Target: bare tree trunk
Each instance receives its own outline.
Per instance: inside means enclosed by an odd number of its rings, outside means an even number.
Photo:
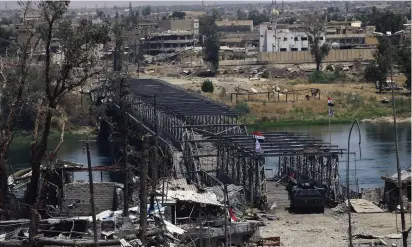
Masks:
[[[318,62],[316,62],[316,71],[319,71],[320,69],[320,63]]]
[[[1,209],[4,209],[4,205],[6,204],[7,188],[7,181],[8,181],[5,167],[6,163],[5,154],[7,153],[2,151],[0,153],[0,213],[1,211]],[[3,213],[1,213],[0,214],[0,219],[3,219]]]
[[[27,204],[32,205],[36,202],[38,187],[40,176],[40,168],[42,161],[47,149],[48,137],[50,133],[52,116],[52,110],[49,105],[47,112],[45,123],[40,144],[34,144],[32,156],[31,166],[32,168],[32,175],[31,180],[29,184],[27,198]]]

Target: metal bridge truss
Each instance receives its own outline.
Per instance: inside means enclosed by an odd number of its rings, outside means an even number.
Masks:
[[[280,132],[276,133],[264,133],[266,139],[261,145],[263,153],[256,153],[256,142],[253,136],[247,134],[246,128],[238,124],[238,115],[226,106],[219,104],[197,94],[193,94],[183,89],[159,80],[147,79],[134,79],[130,81],[131,92],[127,97],[132,106],[128,113],[134,120],[141,123],[159,135],[160,139],[172,143],[173,163],[176,176],[189,178],[193,182],[200,185],[213,186],[217,183],[232,183],[243,186],[247,194],[249,201],[254,203],[266,198],[266,189],[265,166],[268,161],[278,159],[278,176],[283,177],[293,170],[300,180],[312,180],[327,188],[328,197],[334,200],[339,200],[342,195],[338,170],[338,155],[344,152],[336,146],[324,143],[319,139],[314,138],[297,133]]]
[[[180,157],[182,162],[174,164],[175,172],[178,177],[184,176],[199,184],[206,181],[214,181],[207,176],[211,175],[205,172],[211,162],[200,158],[202,152],[205,152],[194,141],[198,139],[202,139],[205,134],[210,135],[214,135],[220,133],[229,133],[236,134],[245,133],[245,128],[238,124],[238,114],[234,112],[226,106],[213,102],[208,99],[197,94],[192,94],[179,87],[177,87],[159,80],[152,80],[141,79],[130,81],[131,93],[127,97],[128,102],[132,102],[130,112],[136,119],[144,123],[151,129],[156,131],[162,137],[171,141],[176,149],[181,151]]]
[[[319,185],[324,186],[327,190],[327,197],[335,201],[342,200],[342,193],[338,171],[339,155],[343,154],[344,150],[335,145],[324,143],[319,139],[303,135],[299,133],[277,132],[275,133],[264,133],[265,141],[260,144],[263,153],[256,152],[256,141],[252,135],[244,135],[229,134],[216,136],[211,136],[206,140],[197,142],[213,142],[217,149],[217,160],[216,165],[217,177],[221,178],[222,174],[237,184],[243,186],[247,192],[248,199],[253,202],[260,199],[264,199],[266,195],[265,165],[276,157],[278,162],[278,177],[283,177],[288,175],[292,170],[300,181],[305,181],[309,180],[314,181]]]

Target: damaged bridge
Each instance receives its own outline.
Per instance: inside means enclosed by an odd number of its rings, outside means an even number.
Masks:
[[[323,142],[319,139],[296,133],[281,132],[277,133],[265,133],[265,142],[260,144],[263,152],[256,152],[256,140],[254,136],[248,133],[246,127],[240,123],[238,114],[227,106],[214,102],[199,94],[190,92],[161,80],[151,79],[129,79],[128,83],[130,90],[126,100],[131,103],[127,113],[136,131],[157,135],[160,146],[173,157],[173,176],[177,179],[185,178],[192,183],[202,187],[210,187],[225,184],[233,184],[244,187],[247,200],[256,204],[266,200],[266,183],[265,166],[268,161],[278,166],[278,176],[283,177],[292,171],[299,176],[316,182],[327,188],[329,199],[340,200],[342,196],[338,171],[338,156],[344,152],[336,146]],[[104,102],[106,106],[112,113],[112,119],[119,122],[120,103],[116,101],[109,92],[93,91],[92,100]]]

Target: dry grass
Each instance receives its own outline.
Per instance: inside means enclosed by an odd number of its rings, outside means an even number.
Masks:
[[[278,101],[277,94],[271,94],[269,100],[266,94],[262,95],[252,95],[249,102],[247,96],[241,95],[238,96],[238,102],[246,101],[251,110],[250,113],[252,115],[249,122],[258,122],[272,120],[321,120],[327,118],[327,98],[332,97],[335,104],[335,119],[341,119],[356,118],[360,119],[386,116],[391,113],[390,105],[380,103],[382,97],[390,98],[390,94],[377,94],[373,84],[367,83],[362,83],[352,84],[297,84],[284,86],[281,88],[288,88],[289,91],[316,88],[320,88],[320,99],[312,99],[308,101],[303,97],[310,92],[302,91],[299,95],[295,95],[295,102],[293,95],[289,94],[287,103],[285,94],[281,95]],[[397,104],[400,110],[398,112],[406,116],[410,110],[410,98],[403,96],[398,96]],[[236,103],[234,95],[232,103],[230,99],[230,95],[222,95],[217,93],[211,94],[205,94],[211,98],[234,107]]]

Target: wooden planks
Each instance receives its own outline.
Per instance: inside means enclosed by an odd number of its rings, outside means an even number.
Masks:
[[[360,214],[363,213],[383,213],[383,210],[375,205],[370,201],[363,199],[351,199],[351,205],[355,212]]]

